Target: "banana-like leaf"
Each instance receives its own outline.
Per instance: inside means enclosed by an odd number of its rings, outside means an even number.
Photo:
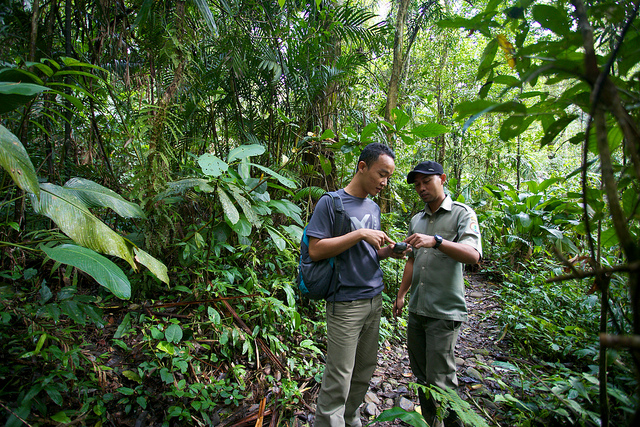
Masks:
[[[0,114],[15,110],[31,101],[41,92],[48,90],[48,88],[41,85],[43,81],[28,71],[13,67],[9,67],[0,70]]]
[[[119,235],[93,215],[82,201],[69,190],[50,183],[42,183],[40,187],[40,199],[38,200],[30,194],[30,198],[35,211],[52,219],[58,226],[60,230],[80,245],[91,249],[97,252],[118,257],[127,261],[133,269],[137,270],[133,255],[134,244]]]
[[[39,85],[29,83],[25,83],[7,82],[2,81],[0,84],[0,95],[18,95],[26,97],[32,97],[48,89],[47,87]]]
[[[33,194],[38,198],[40,190],[35,169],[24,147],[18,138],[2,125],[0,125],[0,164],[9,174],[17,185],[23,190]]]
[[[61,263],[70,265],[79,269],[85,272],[95,279],[98,283],[108,289],[117,297],[121,299],[129,299],[131,296],[131,286],[127,277],[117,265],[105,257],[90,249],[80,246],[69,244],[65,244],[52,248],[43,247],[43,251],[53,260]]]
[[[127,218],[145,218],[145,215],[139,205],[128,201],[115,192],[105,187],[90,180],[79,178],[73,178],[65,183],[64,188],[68,190],[82,201],[87,207],[105,207],[111,209],[120,215]]]
[[[169,285],[169,278],[167,272],[167,267],[163,263],[156,259],[146,252],[138,247],[134,247],[135,259],[140,263],[145,266],[159,279],[165,283]]]
[[[240,218],[239,213],[231,200],[224,190],[220,187],[218,187],[218,193],[225,215],[229,220],[232,224],[236,224]]]

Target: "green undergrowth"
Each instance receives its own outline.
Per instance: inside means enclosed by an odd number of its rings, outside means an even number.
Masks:
[[[267,409],[285,425],[295,418],[299,409],[312,402],[321,380],[326,348],[323,304],[300,299],[294,287],[290,265],[279,265],[246,251],[234,263],[210,265],[199,280],[192,271],[175,269],[180,284],[167,289],[154,288],[151,293],[144,275],[133,276],[133,288],[140,290],[128,301],[119,300],[72,268],[35,267],[3,272],[3,284],[0,288],[2,307],[0,327],[0,402],[3,407],[3,424],[16,427],[24,420],[33,426],[60,423],[80,423],[84,425],[124,425],[142,418],[163,425],[211,425],[223,420],[230,420],[245,409],[266,399]],[[385,296],[385,316],[382,321],[381,340],[401,339],[396,324],[390,320],[391,298]],[[244,268],[239,259],[250,262]],[[137,288],[135,278],[141,281]]]
[[[531,260],[515,268],[502,268],[506,280],[502,283],[496,296],[501,301],[500,322],[510,347],[509,362],[497,362],[489,368],[500,391],[493,398],[502,408],[509,424],[526,426],[553,423],[590,426],[601,424],[600,409],[600,345],[598,341],[601,291],[591,288],[593,280],[548,281],[565,273],[561,267],[548,261]],[[634,376],[633,365],[629,352],[609,349],[606,354],[606,386],[611,425],[627,425],[637,405],[637,383]],[[624,280],[613,276],[609,291],[609,333],[628,334],[631,330],[625,314],[620,308],[627,305]]]

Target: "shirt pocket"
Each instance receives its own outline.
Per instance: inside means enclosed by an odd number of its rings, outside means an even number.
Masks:
[[[444,240],[451,241],[455,241],[455,240],[457,236],[456,234],[449,231],[442,230],[440,231],[435,231],[434,234],[440,235]],[[431,249],[435,251],[435,257],[439,259],[451,259],[450,257],[438,249]]]

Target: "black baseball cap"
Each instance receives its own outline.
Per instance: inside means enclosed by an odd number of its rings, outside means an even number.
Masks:
[[[407,181],[410,185],[415,181],[415,177],[416,173],[419,173],[427,175],[440,175],[444,174],[443,166],[438,163],[433,161],[426,161],[418,164],[415,167],[412,171],[408,173],[407,177]]]

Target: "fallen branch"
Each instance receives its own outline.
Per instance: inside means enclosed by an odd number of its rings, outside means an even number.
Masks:
[[[255,339],[258,344],[262,350],[276,366],[282,372],[289,376],[289,372],[285,367],[261,338],[257,337]],[[232,316],[238,325],[247,333],[251,336],[252,332],[251,330],[238,315],[231,305],[225,300],[223,300],[224,305],[227,310]]]
[[[637,350],[640,350],[640,335],[616,335],[601,333],[599,337],[601,345],[610,348],[629,348]]]
[[[266,401],[266,397],[263,397],[263,398],[260,403],[259,408],[258,417],[255,424],[255,427],[261,427],[263,424],[265,411]]]
[[[229,426],[230,427],[248,427],[252,425],[252,424],[257,425],[255,422],[259,417],[259,412],[256,412],[252,414]],[[272,414],[272,410],[268,409],[263,413],[263,417],[265,416],[269,416]]]
[[[575,273],[567,275],[557,276],[550,278],[546,280],[547,283],[556,282],[575,279],[581,279],[598,276],[600,274],[609,274],[617,272],[631,272],[635,271],[640,270],[640,261],[636,261],[630,264],[619,265],[609,268],[602,268],[591,271],[575,270]]]
[[[33,427],[28,423],[16,413],[8,407],[2,402],[0,402],[0,406],[2,407],[8,412],[13,415],[24,424],[29,427]]]

